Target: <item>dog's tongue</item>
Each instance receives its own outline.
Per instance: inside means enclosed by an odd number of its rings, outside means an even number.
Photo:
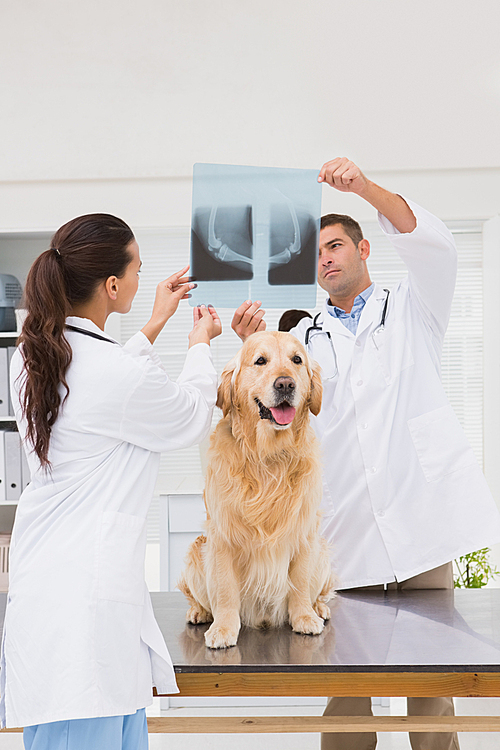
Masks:
[[[278,424],[283,425],[288,424],[292,422],[295,415],[296,409],[285,402],[276,407],[269,407],[274,419]]]

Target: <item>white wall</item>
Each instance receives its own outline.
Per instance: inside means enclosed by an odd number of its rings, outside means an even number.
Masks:
[[[500,140],[497,136],[500,90],[499,4],[493,0],[419,0],[415,4],[394,0],[291,0],[212,0],[85,0],[46,0],[42,3],[21,0],[1,3],[0,28],[1,179],[7,181],[189,176],[194,161],[208,161],[304,167],[319,166],[326,156],[347,153],[369,170],[450,169],[500,166]]]
[[[0,6],[0,229],[53,229],[73,215],[95,210],[116,212],[136,227],[189,224],[192,164],[197,161],[314,168],[337,155],[349,155],[374,179],[410,195],[446,219],[493,216],[500,208],[500,47],[498,40],[500,5],[494,0],[419,0],[418,4],[391,0],[240,1],[168,0],[46,0],[42,3],[22,0]],[[372,217],[371,211],[342,195],[325,191],[325,206]]]
[[[191,189],[192,181],[190,177],[173,178],[111,179],[95,180],[0,182],[0,232],[37,231],[51,232],[73,216],[94,211],[110,212],[121,216],[135,229],[142,227],[189,226],[191,218]],[[366,171],[370,178],[388,188],[412,198],[445,220],[464,219],[486,219],[500,213],[500,167],[491,169],[423,170],[394,170]],[[361,221],[373,219],[375,213],[371,207],[355,196],[340,193],[323,185],[323,211],[349,212]],[[327,158],[332,155],[331,150],[325,152]]]
[[[419,0],[414,4],[397,0],[252,0],[201,0],[44,0],[43,4],[27,0],[7,3],[0,4],[0,232],[39,231],[49,233],[74,215],[100,210],[122,216],[133,228],[189,225],[192,165],[197,161],[314,168],[336,155],[349,155],[377,182],[409,196],[444,219],[491,218],[500,212],[500,46],[498,42],[500,6],[496,0]],[[373,210],[356,198],[324,188],[324,211],[350,212],[362,221],[373,218]],[[488,265],[489,308],[497,312],[500,265]],[[1,242],[1,258],[16,257],[14,247]],[[492,471],[492,481],[500,498],[500,477]],[[499,446],[497,441],[487,449],[492,457]],[[496,338],[490,334],[491,346],[499,346]],[[491,399],[496,388],[490,377]],[[19,275],[26,272],[19,260]]]

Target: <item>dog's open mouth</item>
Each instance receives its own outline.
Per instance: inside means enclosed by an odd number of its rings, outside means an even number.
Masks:
[[[293,421],[296,411],[297,410],[286,401],[281,402],[279,405],[267,408],[258,398],[254,398],[259,408],[259,414],[261,419],[267,419],[279,425],[288,425]]]

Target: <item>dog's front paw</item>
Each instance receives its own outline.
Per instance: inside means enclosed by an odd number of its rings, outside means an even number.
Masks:
[[[193,624],[200,624],[214,621],[211,613],[206,610],[200,605],[193,605],[188,611],[186,615],[186,622]]]
[[[316,635],[321,633],[324,628],[324,623],[323,619],[314,613],[296,616],[292,620],[292,628],[295,632],[305,634],[311,634]]]
[[[316,602],[313,606],[313,608],[319,617],[321,617],[325,621],[331,619],[331,614],[330,609],[327,605],[320,601],[316,601]]]
[[[213,649],[220,649],[230,647],[236,645],[239,629],[231,628],[231,627],[213,623],[205,634],[205,638],[206,646]]]

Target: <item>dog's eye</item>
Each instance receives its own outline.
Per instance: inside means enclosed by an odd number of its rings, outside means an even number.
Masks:
[[[266,364],[267,362],[267,360],[262,356],[260,356],[255,362],[254,364],[257,365],[261,366]]]
[[[303,360],[302,359],[299,355],[295,355],[292,359],[292,362],[298,365],[301,364]]]

